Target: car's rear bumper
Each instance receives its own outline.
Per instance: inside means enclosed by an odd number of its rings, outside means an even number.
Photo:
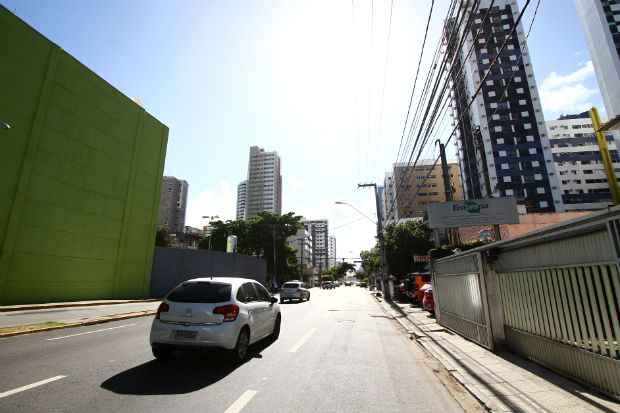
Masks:
[[[180,324],[174,324],[168,323],[155,319],[152,324],[150,335],[150,341],[151,345],[159,345],[188,348],[213,347],[227,349],[233,349],[236,345],[237,340],[241,326],[238,322],[226,322],[221,324],[205,325],[191,325],[187,326]],[[175,338],[175,331],[187,331],[196,332],[196,339],[181,339]]]
[[[283,299],[299,299],[302,297],[302,293],[301,292],[293,293],[285,293],[281,292],[280,294],[280,298]]]

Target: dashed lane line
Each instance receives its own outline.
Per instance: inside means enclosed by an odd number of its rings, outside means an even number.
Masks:
[[[312,335],[316,332],[316,328],[312,328],[303,336],[300,339],[289,351],[289,352],[294,353],[298,351]]]
[[[258,392],[254,390],[246,390],[233,404],[229,406],[227,410],[223,413],[240,413],[243,409],[252,399]]]
[[[67,377],[63,375],[59,375],[27,385],[10,390],[0,393],[0,399],[28,390],[59,380]]]

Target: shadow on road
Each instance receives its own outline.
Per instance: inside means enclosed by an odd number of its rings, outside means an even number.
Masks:
[[[222,379],[244,364],[234,363],[225,351],[208,351],[210,352],[192,351],[175,353],[173,358],[164,362],[158,361],[154,359],[110,377],[101,384],[102,388],[118,394],[147,395],[185,394],[204,388]],[[264,340],[251,346],[251,352],[248,359],[253,358],[262,359],[261,352],[272,344],[272,340]]]

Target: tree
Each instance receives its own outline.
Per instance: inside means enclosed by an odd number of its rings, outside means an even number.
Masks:
[[[433,244],[430,240],[431,232],[426,225],[418,221],[409,221],[396,225],[390,225],[386,228],[384,238],[387,264],[390,272],[392,274],[401,276],[414,271],[422,271],[426,264],[414,262],[414,255],[427,255]]]
[[[302,226],[301,221],[302,217],[296,215],[292,212],[282,215],[278,215],[266,212],[262,212],[247,220],[214,221],[211,225],[211,250],[226,251],[226,240],[229,235],[237,235],[237,252],[242,254],[259,256],[265,259],[267,264],[267,272],[271,274],[277,273],[279,283],[300,276],[295,251],[287,243],[287,238],[295,234]],[[200,242],[199,248],[207,249],[209,245],[209,237]],[[275,249],[275,261],[274,258],[274,247]]]
[[[375,274],[379,272],[381,266],[380,253],[379,247],[376,246],[370,250],[365,250],[360,252],[360,257],[362,261],[362,269],[365,274]]]
[[[161,228],[157,230],[156,234],[155,245],[161,247],[169,247],[170,245],[170,239],[169,234],[166,228]]]

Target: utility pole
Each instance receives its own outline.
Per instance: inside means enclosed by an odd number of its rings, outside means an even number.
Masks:
[[[436,141],[436,145],[439,144],[442,173],[444,187],[445,197],[446,202],[449,202],[453,200],[452,182],[451,183],[450,173],[445,150],[445,146],[438,138]],[[460,242],[460,236],[457,227],[448,229],[449,242],[456,244]]]
[[[614,170],[608,147],[606,138],[601,130],[601,125],[598,110],[593,107],[590,111],[590,115],[595,133],[596,138],[604,167],[610,191],[612,196],[613,204],[616,205],[620,202],[620,190]]]
[[[380,281],[385,299],[390,300],[390,296],[387,269],[387,264],[385,250],[382,221],[380,203],[380,199],[376,183],[365,183],[361,184],[358,184],[358,188],[372,187],[374,188],[374,192],[376,204],[377,224],[377,238],[379,243],[380,251],[381,272],[380,277]]]
[[[277,269],[276,250],[276,227],[274,223],[273,225],[273,273],[274,279],[277,283]],[[272,284],[273,286],[273,281]]]

